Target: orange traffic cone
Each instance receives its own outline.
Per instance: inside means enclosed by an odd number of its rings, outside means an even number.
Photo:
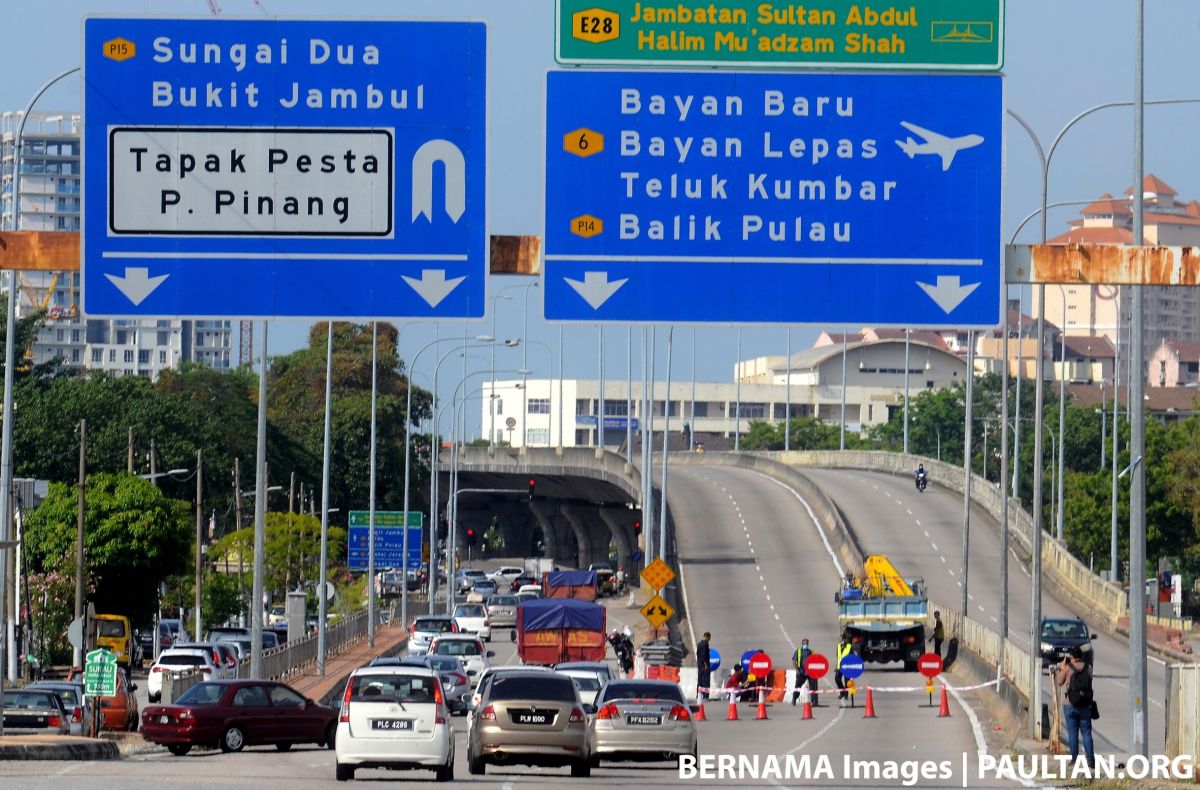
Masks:
[[[765,692],[760,689],[758,695],[758,702],[756,716],[756,720],[767,720],[768,718],[765,701]]]
[[[736,693],[730,695],[729,707],[727,717],[727,721],[735,721],[739,720],[737,705]]]
[[[802,714],[802,720],[811,720],[813,716],[811,703],[807,700],[803,701]]]
[[[705,712],[705,700],[702,696],[698,701],[698,706],[694,721],[708,721]]]
[[[942,688],[938,717],[950,717],[947,689],[944,685]]]
[[[865,705],[864,718],[875,718],[876,716],[874,708],[872,689],[868,685],[866,692],[866,700]]]

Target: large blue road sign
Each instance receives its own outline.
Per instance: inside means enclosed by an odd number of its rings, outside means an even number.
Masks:
[[[1001,235],[1002,77],[968,76],[569,71],[548,74],[545,300],[545,318],[565,321],[783,323],[987,327],[999,323],[1001,301]]]
[[[485,197],[486,28],[482,23],[250,19],[88,18],[84,38],[83,299],[88,315],[224,317],[480,317],[484,314],[486,258]]]
[[[404,527],[375,527],[375,565],[377,569],[405,567],[403,546],[404,538]],[[369,529],[365,526],[349,526],[348,543],[348,567],[352,570],[366,570],[369,562]],[[421,567],[422,557],[422,529],[418,527],[408,527],[409,536],[408,569],[415,569]]]

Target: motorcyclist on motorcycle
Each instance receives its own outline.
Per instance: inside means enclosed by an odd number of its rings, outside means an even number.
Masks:
[[[918,491],[922,491],[925,489],[927,482],[927,474],[922,462],[918,467],[914,474],[915,476],[915,485]]]
[[[632,672],[634,665],[633,644],[629,636],[620,632],[614,628],[610,633],[608,641],[612,646],[618,660],[620,668],[623,674],[627,675]]]

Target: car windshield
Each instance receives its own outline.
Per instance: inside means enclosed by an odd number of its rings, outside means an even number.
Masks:
[[[1086,627],[1080,620],[1048,620],[1043,623],[1042,638],[1059,639],[1087,639],[1088,635]]]
[[[492,680],[489,693],[489,699],[498,701],[511,700],[541,700],[561,702],[575,702],[576,692],[569,679],[562,677],[497,675]]]
[[[602,685],[599,678],[593,675],[579,676],[571,674],[571,678],[577,688],[581,691],[591,692],[598,691]]]
[[[399,674],[369,674],[365,673],[352,677],[350,702],[368,702],[431,703],[435,700],[434,684],[436,680],[430,676]]]
[[[3,707],[10,709],[52,709],[56,708],[54,701],[57,697],[54,693],[47,691],[24,690],[22,691],[5,691],[3,698]]]
[[[618,682],[611,682],[604,687],[603,700],[632,699],[648,699],[684,703],[683,696],[678,687],[670,684],[616,681]]]
[[[97,636],[109,638],[120,638],[125,636],[125,626],[121,621],[101,619],[96,619]]]
[[[455,617],[466,617],[471,618],[482,617],[486,617],[486,611],[482,605],[476,604],[471,605],[462,605],[457,607],[455,611]]]
[[[439,656],[429,656],[429,664],[436,670],[440,672],[447,672],[460,671],[462,667],[458,659],[450,656]]]
[[[460,640],[443,640],[436,643],[433,652],[438,655],[461,656],[470,656],[479,655],[483,652],[480,643],[474,641]]]
[[[56,694],[65,705],[73,707],[80,705],[81,690],[78,686],[68,685],[66,686],[57,686],[52,688],[36,689],[39,690],[50,691]],[[26,691],[33,690],[33,687],[27,687]]]
[[[452,631],[452,620],[445,618],[421,618],[416,621],[414,631],[420,631],[438,633],[447,633]]]
[[[206,662],[203,656],[199,654],[171,654],[167,655],[161,655],[158,661],[159,665],[182,666],[196,666],[205,664]]]
[[[493,596],[488,602],[488,606],[516,606],[520,601],[514,596]]]
[[[196,706],[215,705],[219,703],[226,687],[213,683],[201,683],[188,688],[173,704],[188,706]]]
[[[262,643],[264,649],[277,647],[279,643],[277,635],[275,633],[264,630],[262,633]]]

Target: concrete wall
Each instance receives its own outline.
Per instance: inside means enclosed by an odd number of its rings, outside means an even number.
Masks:
[[[1115,629],[1118,618],[1128,613],[1127,593],[1117,585],[1101,580],[1048,533],[1043,530],[1042,551],[1045,584],[1054,595],[1080,612],[1089,612],[1094,620],[1097,615],[1104,620],[1108,630]],[[860,469],[910,476],[920,461],[929,472],[931,484],[943,486],[957,492],[962,492],[964,477],[961,467],[929,459],[884,452],[834,451],[807,451],[786,453],[769,453],[764,455],[789,465],[803,467]],[[1009,498],[1010,533],[1027,555],[1031,552],[1033,529],[1031,516],[1021,508],[1019,500]],[[972,501],[987,512],[999,523],[1002,497],[999,487],[973,474]]]

